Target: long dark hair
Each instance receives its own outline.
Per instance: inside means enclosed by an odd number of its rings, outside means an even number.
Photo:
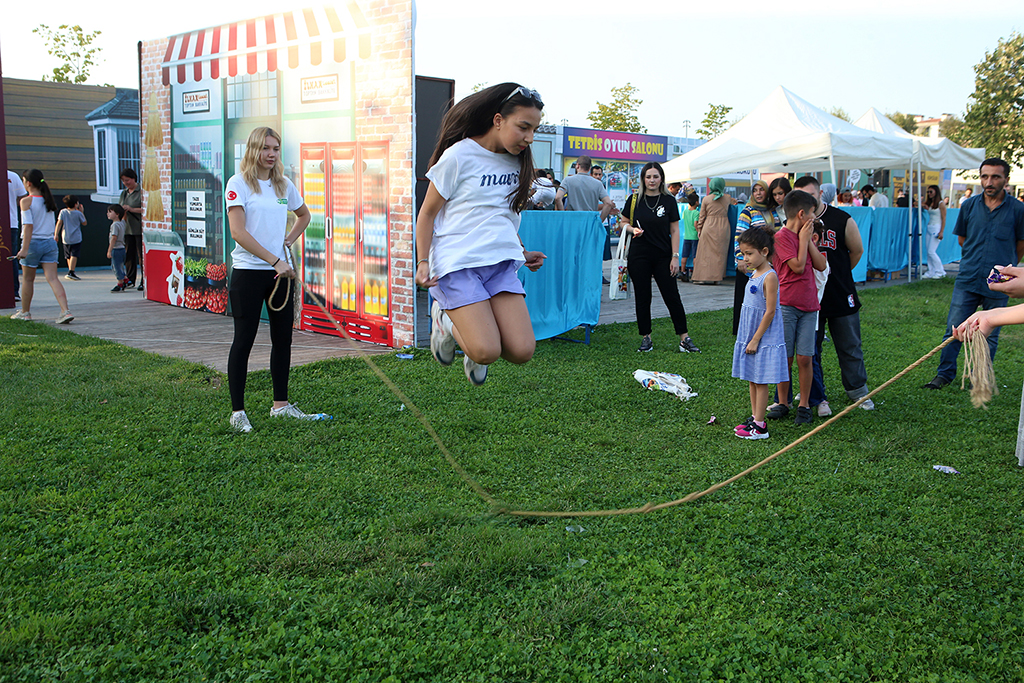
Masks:
[[[767,210],[772,210],[781,206],[774,198],[774,191],[780,187],[787,196],[792,191],[792,187],[789,182],[788,178],[784,177],[780,177],[773,180],[769,185],[768,196],[766,200]]]
[[[660,194],[667,195],[668,193],[665,182],[665,175],[662,166],[657,162],[652,161],[644,165],[641,171],[640,178],[640,194],[643,195],[646,193],[646,185],[645,176],[647,171],[654,168],[660,175],[661,181],[658,189]]]
[[[542,110],[544,104],[536,98],[529,97],[518,91],[521,85],[509,82],[490,87],[466,97],[449,110],[443,119],[439,139],[428,165],[432,167],[449,147],[466,138],[485,135],[494,124],[494,114],[499,113],[504,117],[510,116],[517,107],[532,107]],[[520,169],[517,188],[513,189],[507,197],[510,209],[518,214],[528,205],[534,170],[531,147],[519,153]]]
[[[923,203],[926,208],[933,209],[937,209],[942,201],[941,188],[937,185],[928,185],[926,189],[926,196]],[[927,190],[930,190],[934,188],[935,196],[934,203],[927,201]]]
[[[28,169],[23,174],[23,178],[40,190],[47,211],[56,213],[57,207],[50,190],[41,171],[37,169]]]

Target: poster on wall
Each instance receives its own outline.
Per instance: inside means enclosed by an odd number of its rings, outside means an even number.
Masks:
[[[396,189],[392,154],[411,159],[412,118],[411,1],[358,0],[297,9],[184,33],[143,45],[161,57],[145,69],[143,81],[153,84],[170,107],[164,116],[170,135],[170,230],[177,234],[184,249],[181,306],[217,313],[228,312],[227,284],[233,247],[225,204],[225,184],[232,175],[240,173],[249,135],[256,129],[268,128],[280,134],[282,171],[299,190],[312,217],[299,246],[297,270],[310,293],[305,296],[301,327],[336,334],[313,300],[319,298],[353,335],[381,343],[391,343],[395,292],[392,269],[392,189]],[[411,196],[411,180],[405,172],[398,195]],[[388,102],[380,103],[380,88],[388,88]]]

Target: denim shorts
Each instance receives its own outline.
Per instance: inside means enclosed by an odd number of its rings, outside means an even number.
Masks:
[[[813,357],[815,352],[815,340],[817,325],[818,311],[804,311],[791,306],[780,305],[784,326],[785,341],[788,357],[799,355]]]
[[[525,291],[517,276],[516,261],[509,260],[494,265],[463,269],[449,273],[440,278],[437,284],[430,288],[430,294],[439,304],[442,310],[451,310],[490,299],[497,294],[505,292],[525,295]]]
[[[56,241],[52,239],[45,239],[39,240],[33,239],[30,243],[28,252],[25,258],[20,260],[21,266],[29,268],[38,268],[41,264],[50,263],[58,263],[58,249]]]

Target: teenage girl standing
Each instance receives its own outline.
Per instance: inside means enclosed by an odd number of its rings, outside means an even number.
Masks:
[[[927,269],[923,277],[929,279],[939,279],[945,277],[945,269],[941,259],[937,254],[937,250],[943,237],[946,218],[946,206],[942,200],[941,189],[936,185],[929,185],[926,192],[924,207],[928,215],[927,234],[926,242],[927,248]]]
[[[542,252],[526,252],[518,236],[520,213],[529,206],[534,171],[530,145],[541,120],[542,100],[538,93],[514,83],[504,83],[482,90],[462,100],[445,115],[439,140],[430,161],[427,176],[430,181],[416,224],[417,284],[429,288],[433,298],[431,348],[434,357],[445,367],[454,361],[456,341],[463,350],[465,375],[475,386],[486,381],[487,367],[500,357],[517,364],[528,362],[535,351],[535,338],[525,302],[525,291],[515,272],[524,264],[535,272],[546,257]]]
[[[293,322],[293,299],[288,285],[298,287],[295,276],[287,251],[309,224],[310,213],[294,184],[283,174],[281,160],[281,136],[269,127],[258,127],[250,134],[240,167],[242,172],[231,176],[226,186],[226,200],[230,230],[236,245],[231,255],[233,265],[229,286],[229,296],[234,323],[234,336],[228,359],[228,380],[232,406],[231,427],[240,432],[249,432],[252,428],[244,409],[244,396],[249,356],[258,330],[262,306],[267,303],[272,346],[270,363],[273,391],[272,417],[289,417],[308,420],[329,419],[325,414],[305,414],[288,401],[288,383]],[[287,231],[288,210],[294,212],[296,220],[291,230]]]
[[[57,275],[58,251],[55,235],[55,216],[57,208],[48,185],[44,180],[42,172],[36,169],[30,169],[23,174],[23,183],[28,195],[21,198],[20,205],[22,213],[22,246],[17,256],[23,269],[24,277],[21,289],[21,310],[10,316],[15,319],[31,320],[30,308],[33,295],[37,268],[43,267],[44,276],[61,308],[61,314],[55,322],[63,324],[74,319],[68,308],[66,293]]]
[[[779,310],[779,280],[769,261],[775,237],[765,229],[752,228],[739,235],[738,242],[749,275],[741,311],[737,339],[734,349],[732,376],[749,382],[752,417],[735,428],[736,436],[746,439],[764,439],[769,437],[766,420],[768,397],[768,385],[788,380],[788,369],[783,320]]]

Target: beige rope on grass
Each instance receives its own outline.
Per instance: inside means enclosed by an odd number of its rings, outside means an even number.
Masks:
[[[494,513],[520,517],[560,518],[583,517],[599,517],[641,514],[666,509],[697,500],[722,488],[752,473],[815,435],[915,369],[955,339],[950,337],[893,377],[828,420],[781,449],[741,472],[704,490],[694,492],[682,498],[661,503],[649,502],[641,507],[576,511],[518,510],[507,507],[486,491],[460,464],[452,455],[427,418],[422,412],[355,342],[322,303],[320,299],[303,282],[295,280],[345,339],[353,343],[351,347],[375,374],[410,411],[422,425],[451,467],[475,493],[491,506]]]

